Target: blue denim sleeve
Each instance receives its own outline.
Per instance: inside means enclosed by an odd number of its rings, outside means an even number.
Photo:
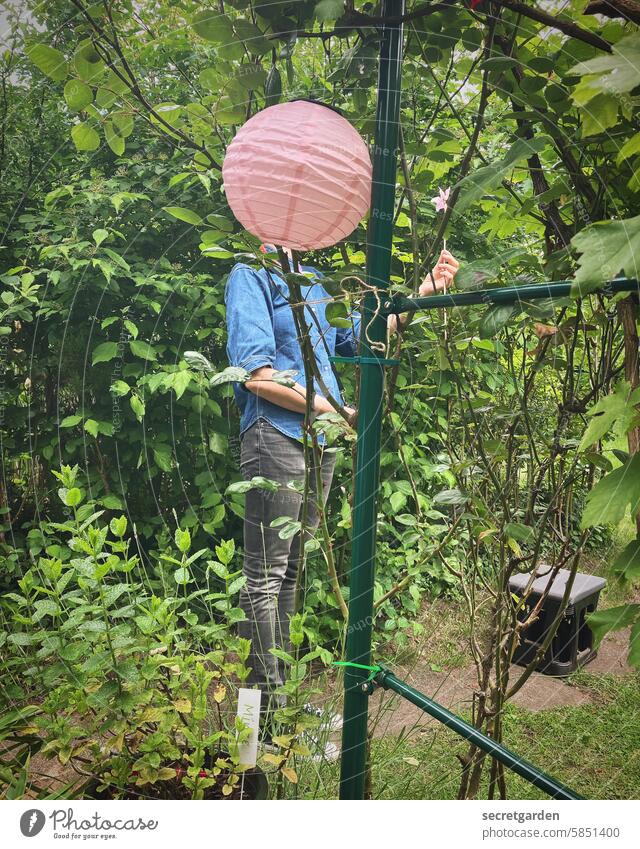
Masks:
[[[350,315],[351,321],[351,325],[346,328],[338,328],[336,332],[336,353],[341,356],[354,357],[357,353],[360,334],[361,320],[360,312],[352,311]]]
[[[264,366],[275,366],[276,347],[273,329],[273,305],[268,282],[247,265],[239,264],[234,267],[229,276],[225,291],[227,334],[228,332],[227,353],[230,365],[245,369],[250,372]]]

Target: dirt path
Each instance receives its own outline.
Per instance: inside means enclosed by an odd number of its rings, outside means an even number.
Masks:
[[[470,710],[476,679],[475,666],[445,671],[433,671],[421,660],[413,661],[408,668],[395,667],[394,672],[414,687],[454,712]],[[534,672],[511,702],[530,711],[541,711],[566,706],[576,706],[594,702],[594,696],[590,690],[565,680]],[[405,734],[416,732],[433,725],[435,721],[415,707],[394,694],[379,689],[371,698],[370,713],[374,736]],[[583,669],[589,673],[600,674],[626,675],[633,671],[626,661],[629,642],[629,629],[608,634],[602,644],[597,657]],[[512,671],[512,681],[516,677],[521,667],[513,666]]]

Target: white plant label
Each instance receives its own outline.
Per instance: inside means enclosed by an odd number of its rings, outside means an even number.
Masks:
[[[251,733],[248,739],[239,746],[239,759],[241,764],[247,766],[255,766],[257,761],[260,714],[260,709],[262,692],[258,689],[239,688],[237,716],[241,719],[243,723],[251,729]]]

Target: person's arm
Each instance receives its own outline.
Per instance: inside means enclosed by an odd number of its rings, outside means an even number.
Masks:
[[[445,292],[453,284],[457,271],[459,267],[459,263],[448,250],[443,250],[435,266],[425,277],[419,289],[419,296],[424,297]],[[393,333],[397,328],[396,315],[390,315],[388,318],[388,327]],[[404,313],[399,316],[401,328],[406,322],[408,314]]]
[[[251,375],[251,379],[244,384],[247,389],[259,397],[288,410],[304,414],[306,412],[307,396],[305,387],[297,383],[290,387],[273,381],[274,368],[266,366],[254,370]],[[315,393],[312,410],[315,415],[334,411],[333,406],[321,395]]]

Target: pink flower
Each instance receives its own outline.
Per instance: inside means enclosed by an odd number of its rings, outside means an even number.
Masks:
[[[444,190],[439,187],[439,196],[432,198],[432,201],[435,205],[436,212],[442,211],[446,211],[448,207],[448,201],[451,189],[447,188]]]

